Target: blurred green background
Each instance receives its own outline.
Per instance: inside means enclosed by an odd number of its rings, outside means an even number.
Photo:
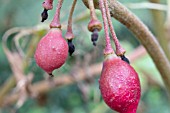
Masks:
[[[89,80],[80,81],[71,85],[64,86],[59,88],[55,88],[48,92],[44,94],[40,95],[38,99],[32,98],[27,99],[25,103],[18,109],[17,108],[17,113],[114,113],[103,101],[100,94],[99,88],[98,81],[100,73],[97,78]],[[87,29],[87,25],[89,21],[89,11],[84,5],[81,0],[78,0],[75,11],[73,19],[80,17],[78,16],[87,15],[83,18],[78,20],[73,23],[73,31],[76,37],[74,41],[76,47],[76,51],[73,56],[68,58],[66,64],[59,69],[54,72],[54,76],[59,76],[64,73],[70,74],[74,67],[77,69],[87,67],[92,64],[102,62],[103,58],[103,50],[104,46],[103,39],[104,34],[103,29],[100,33],[99,39],[97,43],[97,47],[93,47],[90,37],[91,33]],[[138,113],[170,113],[169,101],[159,73],[153,63],[150,57],[147,54],[141,57],[140,57],[133,62],[132,65],[136,70],[139,74],[141,83],[142,91],[142,95],[139,107],[138,108]],[[55,12],[55,8],[57,0],[54,1],[54,9],[51,11],[49,11],[49,16],[48,20],[43,23],[39,22],[41,21],[42,4],[43,0],[0,0],[0,38],[9,29],[15,27],[25,27],[44,26],[48,27],[49,24],[52,19]],[[114,26],[117,36],[120,40],[122,45],[127,51],[127,55],[133,52],[140,44],[129,30],[117,21],[118,20],[113,19]],[[2,86],[6,81],[12,74],[11,68],[2,48],[2,40],[0,43],[0,85]],[[156,34],[154,30],[155,25],[154,20],[152,13],[149,9],[143,8],[145,9],[129,9],[133,12],[147,25],[154,34]],[[30,65],[25,69],[25,73],[33,72],[34,76],[33,83],[35,83],[45,79],[47,76],[36,64],[32,54],[28,61]],[[61,16],[61,21],[62,25],[64,26],[67,24],[68,14],[71,6],[72,0],[65,0],[62,7]],[[29,44],[31,38],[37,38],[37,35],[33,34],[32,35],[24,36],[20,42],[21,47],[25,53],[29,49],[26,44],[21,43],[28,42]],[[15,103],[11,103],[13,104],[0,108],[0,113],[13,113],[15,108]],[[120,2],[126,5],[130,3],[134,3],[149,2],[146,0],[120,0]],[[9,47],[13,49],[14,46],[11,44],[13,40],[12,35],[9,42]],[[67,30],[63,26],[63,29],[63,36]],[[97,12],[98,16],[101,21],[101,16],[98,10]],[[47,32],[43,30],[41,35],[43,35]],[[166,1],[162,0],[161,3],[166,4]],[[12,93],[13,88],[9,93]]]

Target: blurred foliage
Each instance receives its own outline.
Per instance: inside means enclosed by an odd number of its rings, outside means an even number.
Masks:
[[[83,81],[80,83],[84,84],[87,89],[86,100],[79,87],[76,82],[76,84],[55,89],[52,90],[46,94],[40,95],[39,99],[28,99],[25,103],[21,108],[16,111],[19,113],[113,113],[113,111],[106,106],[102,100],[98,86],[98,77],[93,82],[89,84],[87,81]],[[170,111],[168,102],[168,98],[161,79],[159,74],[150,57],[147,55],[135,61],[133,65],[139,74],[142,86],[142,96],[140,104],[140,113],[159,113],[169,113]],[[0,0],[0,36],[1,38],[5,31],[13,27],[32,27],[39,24],[49,26],[48,25],[52,19],[55,12],[55,8],[53,11],[49,11],[49,16],[48,20],[43,24],[40,22],[41,18],[40,15],[43,9],[41,6],[43,0]],[[57,76],[63,73],[69,73],[72,68],[77,65],[77,61],[81,62],[80,66],[83,66],[83,62],[86,62],[85,57],[90,54],[95,55],[91,57],[90,65],[98,62],[102,62],[103,59],[102,54],[104,46],[103,41],[104,41],[103,37],[104,31],[100,31],[100,37],[98,42],[97,47],[93,47],[90,38],[91,33],[89,33],[87,29],[87,25],[89,21],[89,18],[85,18],[80,21],[73,23],[74,32],[76,37],[73,43],[75,43],[76,49],[75,55],[68,58],[67,63],[58,70],[55,70],[54,74]],[[134,50],[140,44],[132,34],[122,25],[114,19],[113,20],[115,29],[117,36],[121,41],[128,54]],[[5,80],[12,74],[8,61],[2,49],[2,43],[0,43],[0,85],[4,84]],[[153,32],[153,26],[151,12],[147,9],[134,10],[130,10],[135,13]],[[27,72],[32,71],[35,75],[33,82],[37,82],[44,79],[44,73],[35,63],[33,56],[29,59],[31,63],[26,71]],[[70,8],[71,0],[66,0],[68,1],[64,1],[61,14],[61,22],[66,25],[67,24],[68,12]],[[80,0],[78,0],[78,4],[76,6],[76,10],[74,14],[74,18],[82,14],[87,9]],[[13,112],[14,104],[0,109],[0,112],[5,113]],[[123,4],[132,3],[136,3],[145,1],[147,0],[120,0]],[[35,34],[22,39],[21,44],[25,40],[29,42],[28,38],[36,38]],[[154,80],[154,84],[150,84],[150,79]],[[63,35],[66,31],[63,27]],[[54,6],[56,6],[56,0],[54,2]],[[165,1],[163,0],[160,2],[165,3]],[[43,30],[43,34],[47,33]],[[100,13],[99,18],[101,19]]]

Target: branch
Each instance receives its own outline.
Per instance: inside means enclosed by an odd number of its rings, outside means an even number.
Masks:
[[[170,64],[162,49],[154,36],[144,24],[140,21],[138,17],[137,17],[133,14],[125,7],[115,0],[109,0],[110,4],[109,3],[110,7],[112,16],[115,18],[127,27],[135,36],[139,39],[142,44],[146,49],[150,55],[154,62],[161,75],[164,82],[166,88],[169,94],[170,94],[170,75],[169,77],[170,71]]]
[[[135,9],[150,9],[162,11],[167,11],[167,5],[160,4],[156,3],[142,2],[140,3],[131,3],[125,4],[128,8]]]
[[[170,61],[170,53],[169,55],[170,51],[170,48],[168,47],[169,45],[169,41],[166,35],[166,30],[164,25],[165,21],[165,17],[164,12],[157,10],[153,10],[152,8],[151,12],[153,19],[152,18],[153,22],[153,25],[155,32],[156,37],[165,53],[169,61]],[[151,2],[156,3],[160,3],[160,0],[148,0]]]
[[[58,88],[62,86],[70,85],[77,82],[77,81],[81,81],[86,79],[89,77],[85,75],[87,74],[86,73],[84,69],[79,69],[79,71],[78,71],[76,76],[78,77],[75,79],[70,75],[64,74],[66,75],[61,75],[57,77],[53,78],[53,80],[51,81],[53,84],[53,85],[47,80],[46,80],[33,84],[31,88],[31,92],[33,92],[37,94],[37,95],[43,93],[45,93],[55,88]],[[15,102],[18,99],[20,95],[18,93],[14,93],[16,94],[8,95],[8,96],[4,98],[3,105],[1,106],[5,106]],[[94,71],[89,72],[93,75],[93,77],[99,76],[97,75],[101,72],[102,68],[102,64],[100,63],[98,64],[96,64],[89,67],[89,68]]]
[[[168,8],[167,14],[167,18],[165,24],[165,29],[166,31],[165,32],[168,42],[169,47],[168,45],[169,51],[170,49],[170,0],[167,0]]]

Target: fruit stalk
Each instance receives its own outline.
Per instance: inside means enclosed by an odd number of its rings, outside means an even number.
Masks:
[[[75,50],[75,47],[73,43],[72,42],[73,38],[75,37],[72,30],[72,17],[75,7],[75,6],[77,2],[77,0],[74,0],[71,8],[68,21],[67,30],[65,37],[68,41],[69,51],[70,57],[72,55]]]
[[[107,18],[109,27],[110,29],[111,34],[115,44],[116,50],[116,55],[119,56],[123,56],[124,55],[126,51],[125,50],[120,44],[118,38],[116,36],[113,25],[111,19],[110,12],[108,7],[108,3],[107,0],[104,0],[104,2],[106,13]]]
[[[57,7],[56,8],[56,12],[52,21],[50,25],[50,28],[61,28],[60,19],[60,11],[62,6],[63,0],[58,0]]]
[[[91,20],[97,20],[97,18],[95,12],[93,0],[88,0],[89,7],[90,11]]]
[[[121,57],[122,60],[130,64],[130,62],[128,58],[126,58],[124,54],[125,54],[126,50],[121,46],[119,41],[114,30],[114,28],[112,24],[110,12],[108,7],[108,3],[107,0],[104,0],[104,2],[106,13],[107,18],[109,26],[113,40],[116,48],[116,55]]]
[[[109,34],[108,29],[107,19],[106,15],[105,11],[106,12],[103,0],[99,0],[99,4],[102,15],[104,25],[105,37],[106,45],[104,51],[104,55],[108,55],[109,54],[114,53],[114,52],[111,46]]]

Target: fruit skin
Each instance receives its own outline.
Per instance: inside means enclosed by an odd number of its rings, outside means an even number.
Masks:
[[[37,64],[38,64],[39,68],[40,67],[48,73],[51,74],[53,70],[61,67],[65,62],[67,58],[68,54],[68,45],[67,43],[62,36],[62,31],[60,29],[56,28],[51,28],[47,34],[41,39],[37,46],[36,51],[34,56]]]
[[[103,64],[103,67],[101,76],[99,81],[99,85],[102,96],[107,105],[112,109],[118,112],[123,113],[136,113],[137,108],[140,98],[141,93],[140,82],[138,76],[138,75],[136,72],[129,64],[117,57],[112,54],[111,54],[109,55],[108,55]]]

